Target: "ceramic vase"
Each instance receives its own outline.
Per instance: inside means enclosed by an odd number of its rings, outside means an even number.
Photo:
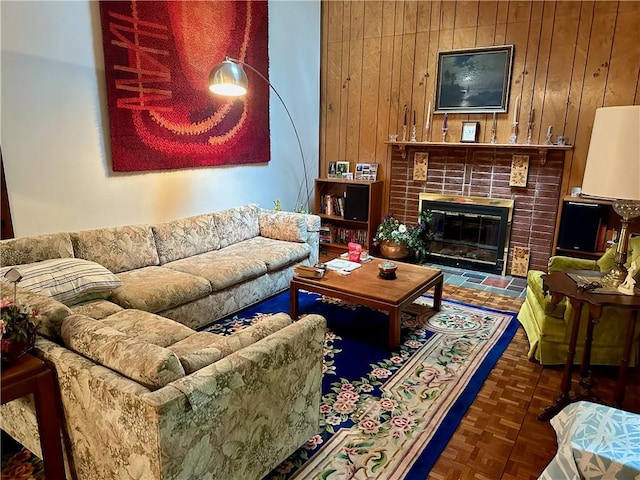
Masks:
[[[409,253],[406,243],[398,243],[387,240],[385,240],[380,243],[380,252],[382,257],[389,259],[399,260],[407,257]]]

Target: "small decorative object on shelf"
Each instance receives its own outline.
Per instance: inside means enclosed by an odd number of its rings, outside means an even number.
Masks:
[[[392,142],[397,142],[398,139],[398,135],[396,134],[390,134],[389,136],[389,140]]]
[[[496,144],[497,142],[496,138],[497,124],[496,114],[497,113],[493,112],[493,119],[492,123],[491,134],[490,143],[492,144]]]
[[[40,317],[37,310],[33,310],[30,306],[17,304],[16,293],[16,284],[23,278],[17,269],[13,268],[6,272],[5,277],[8,281],[14,284],[14,299],[4,299],[0,300],[0,346],[2,363],[12,364],[34,347],[36,333],[40,325]]]
[[[528,123],[527,137],[526,144],[530,145],[531,144],[532,136],[532,132],[534,124],[534,114],[535,110],[533,107],[530,112]]]
[[[429,102],[425,125],[425,136],[424,134],[425,141],[428,141],[429,137],[429,133],[431,121],[431,102]]]
[[[479,122],[462,122],[461,143],[476,143],[478,139],[479,131]]]
[[[407,106],[405,103],[404,108],[403,126],[402,131],[402,141],[405,142],[407,141]]]
[[[382,262],[378,264],[379,272],[379,276],[384,279],[391,280],[396,279],[396,274],[397,266],[395,263],[386,261],[387,262]]]
[[[446,142],[446,136],[448,128],[447,126],[448,120],[448,113],[445,113],[442,127],[442,141],[443,143]]]
[[[513,114],[512,128],[509,141],[509,144],[517,144],[518,126],[519,103],[520,96],[517,96],[515,101],[514,116]]]
[[[416,135],[417,131],[415,123],[412,127],[412,131],[410,141],[413,142],[417,142],[417,140]]]
[[[509,140],[509,144],[517,144],[517,133],[518,135],[517,128],[518,122],[513,122],[512,124],[512,128]]]
[[[546,135],[546,140],[544,143],[544,145],[552,145],[552,126],[550,125],[549,124]]]

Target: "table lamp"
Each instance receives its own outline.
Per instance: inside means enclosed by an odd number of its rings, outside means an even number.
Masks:
[[[306,207],[301,202],[302,185],[296,203],[296,208],[298,209],[309,211],[310,195],[306,163],[300,138],[295,124],[287,106],[279,93],[266,77],[255,68],[243,61],[233,58],[227,56],[224,61],[215,66],[211,71],[209,77],[209,90],[214,93],[225,96],[241,96],[246,94],[248,87],[248,80],[245,72],[241,66],[245,66],[258,75],[273,91],[282,104],[292,125],[299,148],[303,166],[304,177],[304,181],[306,189]]]
[[[630,220],[640,216],[640,105],[632,106],[615,106],[598,108],[596,111],[583,180],[582,191],[583,196],[613,200],[613,209],[621,218],[621,230],[616,250],[614,267],[603,278],[603,282],[609,286],[617,286],[625,280],[628,271],[624,265],[627,258],[628,240],[629,234],[628,227]]]

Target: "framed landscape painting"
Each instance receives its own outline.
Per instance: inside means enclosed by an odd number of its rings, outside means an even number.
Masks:
[[[459,50],[439,51],[438,56],[436,86],[435,113],[441,113],[453,112],[460,113],[482,113],[507,112],[512,67],[513,45],[497,46]]]

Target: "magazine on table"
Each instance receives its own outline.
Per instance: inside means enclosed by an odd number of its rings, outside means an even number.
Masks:
[[[326,268],[333,270],[345,271],[349,272],[361,267],[361,264],[354,262],[337,258],[325,263]]]

